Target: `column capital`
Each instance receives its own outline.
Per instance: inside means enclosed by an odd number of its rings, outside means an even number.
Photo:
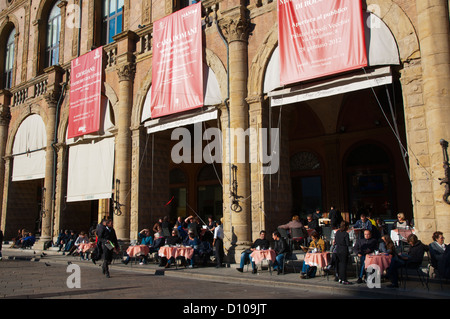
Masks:
[[[236,8],[239,10],[238,14],[234,13],[229,15],[218,21],[220,27],[222,31],[225,38],[227,39],[228,43],[235,41],[240,41],[247,42],[251,30],[251,25],[246,15],[245,11],[245,7]]]
[[[117,67],[117,70],[119,78],[119,82],[126,81],[133,81],[136,69],[136,67],[134,63],[126,63],[128,64],[124,64]]]
[[[0,126],[8,126],[11,119],[11,115],[10,108],[8,105],[4,105],[0,104]]]
[[[49,108],[55,108],[57,104],[59,97],[59,92],[57,92],[54,90],[47,92],[44,96],[44,98],[46,101]]]

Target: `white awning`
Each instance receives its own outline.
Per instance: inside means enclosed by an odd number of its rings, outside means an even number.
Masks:
[[[46,152],[47,138],[45,125],[41,117],[37,114],[32,114],[25,119],[21,124],[15,136],[12,152],[13,152],[13,160],[12,181],[18,181],[38,179],[45,177],[45,170]]]
[[[173,115],[165,117],[147,121],[144,125],[147,129],[147,133],[149,134],[191,124],[199,123],[211,120],[217,119],[218,115],[218,110],[214,107],[210,107],[208,108],[202,108],[180,114]]]
[[[390,66],[355,72],[349,74],[334,78],[330,80],[317,81],[313,83],[300,85],[282,90],[270,92],[268,95],[271,99],[271,106],[278,106],[332,96],[383,85],[392,83],[392,77]]]
[[[67,202],[71,202],[102,199],[111,198],[112,192],[115,153],[115,139],[113,134],[114,124],[114,115],[112,107],[109,101],[106,97],[102,97],[102,102],[100,126],[99,132],[85,135],[67,140],[67,131],[66,134],[66,143],[69,147],[68,163]]]
[[[282,87],[280,83],[280,64],[279,48],[277,47],[274,51],[267,67],[264,80],[264,92],[273,97],[271,103],[272,106],[292,103],[309,100],[362,89],[373,86],[386,84],[393,82],[390,73],[379,76],[379,74],[386,73],[381,66],[396,65],[400,65],[400,60],[396,42],[391,32],[381,19],[372,13],[364,12],[364,21],[366,45],[366,49],[368,57],[368,69],[367,73],[370,73],[370,80],[366,79],[357,72],[342,76],[336,77],[330,80],[316,81],[311,84],[298,85],[296,89],[292,88],[287,91],[291,97],[286,96],[286,90],[280,90]],[[363,83],[355,83],[351,85],[350,81],[366,81]],[[278,97],[280,95],[285,95],[282,102]],[[293,97],[296,93],[301,96],[295,98]],[[373,69],[377,69],[382,70],[374,72]],[[319,91],[314,92],[315,88]],[[329,87],[325,88],[328,83]]]
[[[68,177],[67,192],[67,197],[66,201],[70,202],[111,198],[112,193],[114,160],[114,150],[115,140],[113,136],[96,141],[94,140],[90,143],[71,145],[69,149]]]

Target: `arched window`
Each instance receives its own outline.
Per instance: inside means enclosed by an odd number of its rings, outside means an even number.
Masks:
[[[46,66],[48,67],[59,63],[59,46],[60,40],[61,20],[61,16],[60,9],[57,5],[61,2],[58,0],[53,6],[50,12],[47,25],[47,33],[46,56]]]
[[[102,31],[102,44],[108,44],[114,41],[112,37],[122,32],[123,28],[123,12],[124,0],[103,0]]]
[[[13,68],[14,64],[15,35],[16,33],[14,28],[10,33],[8,39],[6,43],[5,59],[4,74],[4,86],[7,90],[8,89],[12,87],[12,85]]]

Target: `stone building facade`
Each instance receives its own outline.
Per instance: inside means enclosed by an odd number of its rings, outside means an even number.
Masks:
[[[300,83],[293,87],[270,86],[278,44],[277,0],[202,0],[204,63],[218,89],[219,100],[203,107],[198,113],[213,109],[217,117],[202,122],[200,128],[221,128],[224,159],[215,166],[204,162],[175,164],[172,160],[171,151],[176,143],[171,137],[171,128],[148,133],[149,119],[144,116],[152,81],[152,34],[154,22],[193,2],[177,0],[5,0],[0,5],[0,48],[11,48],[0,53],[1,88],[0,95],[0,178],[1,227],[6,237],[14,237],[18,229],[25,228],[40,233],[39,246],[57,236],[60,229],[86,230],[102,216],[112,215],[118,236],[125,243],[135,240],[140,229],[153,226],[159,217],[167,215],[172,218],[197,214],[204,220],[210,214],[215,219],[222,218],[225,232],[225,247],[231,261],[257,237],[261,229],[272,230],[291,219],[293,214],[304,214],[317,208],[325,212],[333,205],[354,219],[363,208],[386,219],[395,218],[396,212],[404,212],[409,220],[413,219],[420,239],[430,243],[433,231],[450,232],[449,205],[443,201],[444,187],[438,179],[444,177],[442,148],[439,140],[450,140],[450,99],[449,9],[447,0],[362,0],[366,16],[380,24],[380,30],[373,30],[372,38],[389,38],[374,56],[387,52],[394,62],[369,65],[367,72],[387,72],[385,85],[373,85],[327,96],[320,95],[321,85],[332,86],[336,78],[325,78],[307,84],[313,97],[307,98]],[[112,126],[108,132],[114,139],[114,173],[110,199],[67,202],[68,160],[71,147],[66,138],[70,95],[70,64],[73,59],[103,45],[105,65],[103,94],[108,102]],[[226,133],[226,128],[246,129],[279,128],[279,169],[273,174],[261,174],[266,164],[257,156],[262,150],[261,140],[251,136],[246,142],[247,162],[228,161],[228,151],[237,145]],[[38,150],[25,149],[20,153],[14,153],[16,136],[27,119],[36,114],[42,120],[44,141]],[[42,176],[12,180],[14,165],[18,157],[27,155],[31,158],[34,151],[42,151]],[[364,82],[365,73],[354,72],[336,80],[357,83]],[[166,119],[175,127],[184,114]],[[194,132],[197,127],[191,124],[178,124]],[[107,19],[103,14],[105,6],[111,8]],[[5,62],[12,57],[12,67]],[[290,97],[303,99],[292,102]]]

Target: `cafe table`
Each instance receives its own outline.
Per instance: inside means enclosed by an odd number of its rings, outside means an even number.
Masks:
[[[269,268],[269,272],[272,273],[271,268],[274,261],[275,263],[276,258],[276,254],[275,250],[271,249],[258,250],[258,249],[253,251],[250,255],[251,259],[256,263],[254,264],[262,264],[263,260],[267,260],[269,265],[268,268]]]
[[[364,266],[366,270],[369,266],[374,265],[378,266],[380,270],[380,274],[381,274],[389,267],[392,257],[390,254],[380,253],[382,254],[367,254],[365,258],[365,262]]]
[[[149,253],[149,247],[145,245],[134,245],[136,246],[132,246],[128,247],[127,252],[128,256],[132,257],[139,256],[147,256]]]
[[[406,242],[408,236],[415,233],[415,230],[412,228],[405,229],[403,228],[392,229],[390,235],[393,242],[398,246],[400,241],[402,241]]]
[[[168,246],[163,246],[162,248],[161,246],[158,252],[158,255],[161,257],[165,257],[168,259],[169,259],[176,256],[175,255],[176,247]]]
[[[310,252],[305,254],[304,262],[308,265],[311,266],[315,266],[319,268],[324,268],[328,265],[330,258],[330,254],[329,252],[325,252],[317,253],[319,252],[314,253]]]
[[[181,246],[179,247],[175,247],[174,256],[174,258],[180,257],[184,257],[187,259],[192,259],[194,252],[194,248],[189,246]]]

